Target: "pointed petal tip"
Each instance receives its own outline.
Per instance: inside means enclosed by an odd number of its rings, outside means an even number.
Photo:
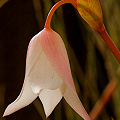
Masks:
[[[64,95],[63,95],[67,103],[72,107],[75,112],[76,110],[76,114],[77,113],[85,120],[91,120],[90,116],[88,114],[82,104],[77,94],[76,94],[68,87],[67,87],[65,92]]]
[[[7,116],[6,115],[4,111],[2,118],[3,117]]]
[[[47,111],[46,110],[45,108],[44,110],[46,119],[50,116],[51,112]]]
[[[17,111],[19,109],[15,109],[15,105],[14,107],[15,102],[12,102],[12,103],[8,105],[4,112],[3,117],[7,116]]]
[[[45,112],[46,119],[47,119],[49,115],[48,116]]]
[[[10,115],[6,113],[6,111],[4,112],[2,117],[3,117]]]
[[[8,105],[4,112],[2,117],[8,116],[8,115],[12,114],[10,111],[9,107],[10,108],[9,106],[11,105]]]

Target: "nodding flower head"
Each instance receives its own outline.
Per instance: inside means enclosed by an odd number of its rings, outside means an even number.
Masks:
[[[26,70],[24,82],[21,92],[17,99],[7,107],[4,113],[4,116],[8,115],[28,105],[38,97],[39,97],[42,103],[47,117],[49,116],[55,107],[60,101],[63,97],[64,97],[68,104],[82,117],[86,120],[90,120],[90,119],[84,108],[81,103],[76,92],[71,73],[70,68],[69,62],[66,50],[63,42],[61,38],[56,32],[51,29],[48,29],[44,28],[43,30],[33,37],[29,44],[28,49],[26,63]]]

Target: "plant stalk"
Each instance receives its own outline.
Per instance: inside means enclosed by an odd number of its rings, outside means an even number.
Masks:
[[[71,3],[71,4],[75,3],[75,0],[62,0],[60,1],[53,6],[48,14],[45,24],[44,28],[46,28],[50,29],[50,27],[51,19],[56,9],[60,6],[67,3]]]
[[[120,52],[113,42],[105,29],[101,32],[97,31],[98,33],[102,38],[112,53],[115,57],[119,63],[120,65]]]

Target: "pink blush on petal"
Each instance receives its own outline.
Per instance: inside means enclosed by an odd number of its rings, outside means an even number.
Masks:
[[[40,42],[43,50],[51,63],[55,69],[61,77],[63,80],[74,92],[76,95],[76,92],[72,77],[70,69],[69,60],[67,54],[67,52],[61,37],[57,33],[50,29],[43,29],[43,31],[42,31],[40,36],[39,37]]]

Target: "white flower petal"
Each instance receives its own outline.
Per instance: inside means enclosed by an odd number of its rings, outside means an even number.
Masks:
[[[39,93],[41,90],[46,88],[47,89],[55,89],[59,87],[63,82],[63,81],[58,74],[54,69],[53,66],[52,66],[44,52],[42,47],[41,46],[41,42],[39,41],[44,41],[44,37],[42,38],[40,37],[44,30],[43,30],[40,32],[34,37],[32,39],[30,42],[28,49],[27,55],[26,66],[26,73],[25,77],[29,82],[32,90],[35,94],[39,94]]]
[[[5,116],[9,115],[18,110],[28,105],[32,102],[37,98],[37,95],[34,94],[31,89],[27,80],[26,81],[24,84],[21,92],[17,99],[9,105],[8,106],[5,111],[3,116]]]
[[[39,94],[40,90],[43,89],[57,89],[63,82],[59,75],[58,74],[54,69],[52,65],[50,63],[48,59],[44,53],[43,51],[42,51],[32,69],[27,78],[29,80],[30,84],[30,85],[32,89],[35,94]]]
[[[65,91],[64,95],[63,95],[68,104],[81,116],[84,120],[91,120],[89,116],[85,110],[82,104],[77,95],[78,94],[76,94],[68,87],[66,87],[66,91]]]
[[[42,51],[42,46],[41,48],[40,42],[38,38],[38,35],[42,32],[40,32],[32,38],[29,44],[27,52],[26,61],[26,70],[25,77],[27,77],[31,70],[38,58]]]
[[[56,106],[60,101],[62,98],[62,96],[66,88],[66,85],[63,83],[61,87],[55,90],[45,89],[41,91],[39,97],[42,102],[42,104],[43,104],[46,116],[47,118],[49,116]]]

